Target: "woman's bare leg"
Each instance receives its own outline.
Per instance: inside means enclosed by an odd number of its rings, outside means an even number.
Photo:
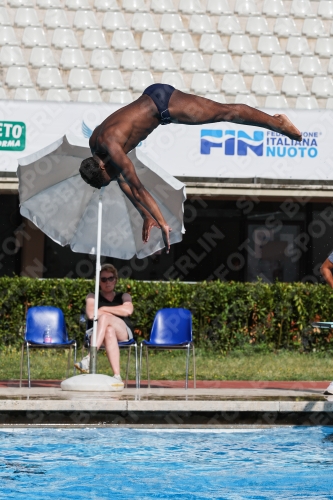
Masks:
[[[118,343],[118,341],[124,341],[128,340],[128,335],[125,323],[122,319],[111,314],[103,314],[98,318],[97,339],[97,350],[104,344],[109,362],[114,373],[114,375],[120,375],[120,353]]]
[[[117,338],[115,328],[110,325],[106,330],[104,343],[108,359],[114,374],[115,375],[120,375],[120,352]]]
[[[272,116],[249,106],[242,104],[221,104],[202,97],[190,94],[186,94],[176,89],[171,96],[168,108],[173,121],[179,123],[188,125],[203,124],[222,122],[229,122],[247,125],[262,127],[285,135],[293,140],[300,141],[302,137],[300,132],[284,114],[277,114]]]

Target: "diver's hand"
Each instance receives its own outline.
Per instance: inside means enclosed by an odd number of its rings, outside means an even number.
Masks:
[[[144,243],[147,243],[149,239],[151,230],[154,227],[160,228],[159,224],[151,217],[144,217],[144,221],[142,231],[142,239]]]
[[[161,225],[162,235],[166,250],[167,255],[168,254],[170,250],[170,241],[169,234],[172,230],[166,223],[165,225]]]

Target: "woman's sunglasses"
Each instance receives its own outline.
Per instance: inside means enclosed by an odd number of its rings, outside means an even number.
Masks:
[[[100,280],[101,282],[106,283],[107,281],[112,282],[116,279],[114,276],[109,276],[111,277],[101,277]]]

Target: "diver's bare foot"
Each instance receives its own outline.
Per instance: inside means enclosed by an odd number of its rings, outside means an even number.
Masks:
[[[286,115],[282,114],[277,114],[273,116],[278,119],[280,125],[276,128],[274,127],[276,131],[285,135],[290,138],[290,139],[295,140],[300,142],[302,139],[302,135],[300,132],[293,124]]]

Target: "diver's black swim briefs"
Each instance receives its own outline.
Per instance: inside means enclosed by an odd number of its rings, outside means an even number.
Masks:
[[[146,88],[143,94],[149,95],[154,102],[158,109],[160,115],[161,125],[166,125],[171,123],[171,119],[170,114],[168,108],[169,101],[171,96],[175,89],[173,86],[165,84],[153,84]]]

